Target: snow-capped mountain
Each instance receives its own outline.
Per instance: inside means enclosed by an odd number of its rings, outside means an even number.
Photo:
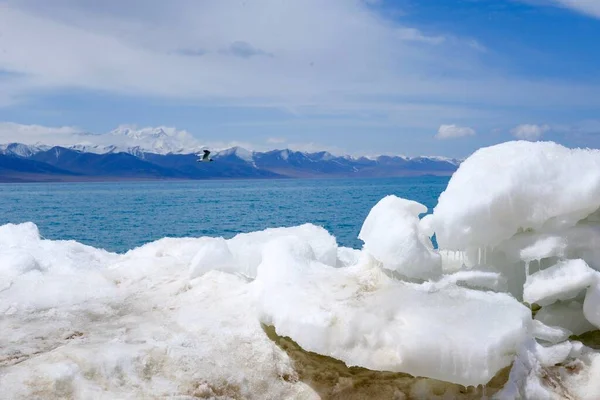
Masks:
[[[419,175],[451,175],[456,169],[461,160],[438,157],[423,157],[388,156],[364,157],[338,156],[325,151],[311,153],[284,149],[273,150],[264,152],[250,151],[240,147],[234,147],[222,150],[212,149],[211,157],[216,161],[209,166],[204,163],[197,163],[198,155],[205,147],[188,132],[165,127],[135,129],[127,126],[122,126],[112,131],[101,135],[86,133],[68,132],[55,139],[60,145],[11,143],[0,145],[0,181],[39,180],[50,179],[55,180],[122,179],[192,179],[231,178],[286,178],[327,177],[385,177]]]
[[[81,151],[98,154],[102,154],[123,152],[138,155],[145,153],[162,154],[190,154],[199,152],[204,148],[201,143],[186,131],[168,127],[158,127],[137,129],[129,126],[121,126],[116,129],[104,134],[77,134],[73,135],[72,139],[74,143],[65,147]]]
[[[88,153],[103,154],[123,152],[138,155],[145,153],[162,154],[188,154],[197,153],[206,147],[187,131],[163,126],[157,127],[139,128],[123,125],[107,133],[97,134],[77,131],[73,129],[56,130],[57,132],[50,135],[37,136],[28,132],[24,134],[15,133],[15,136],[30,140],[27,142],[19,142],[18,149],[15,142],[11,144],[11,150],[7,149],[9,144],[0,145],[0,152],[5,153],[24,154],[38,152],[54,146],[59,146]]]
[[[117,143],[117,147],[128,152],[145,152],[157,154],[190,154],[199,152],[205,147],[187,131],[168,127],[145,128],[137,129],[126,126],[121,126],[116,129],[102,136],[102,141],[107,140],[111,143]]]
[[[48,150],[51,146],[41,145],[27,145],[19,143],[11,143],[7,144],[0,144],[0,154],[17,156],[22,157],[29,157],[39,152]]]

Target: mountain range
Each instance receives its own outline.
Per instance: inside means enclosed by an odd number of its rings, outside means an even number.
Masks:
[[[286,149],[261,152],[251,151],[238,147],[215,151],[211,155],[215,162],[199,163],[197,154],[205,148],[184,131],[171,131],[161,128],[138,130],[120,128],[105,135],[84,134],[78,133],[69,138],[65,145],[55,145],[12,143],[0,145],[0,182],[87,181],[125,180],[192,179],[241,179],[346,177],[384,177],[430,175],[452,175],[461,160],[438,157],[420,157],[388,156],[366,157],[337,156],[325,151],[317,152],[303,152]]]

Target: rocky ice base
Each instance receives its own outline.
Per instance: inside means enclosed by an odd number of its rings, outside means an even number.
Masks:
[[[309,225],[239,235],[229,240],[218,238],[163,239],[120,255],[72,242],[43,240],[34,224],[0,226],[0,367],[0,389],[11,398],[235,398],[275,399],[290,398],[480,398],[488,395],[500,399],[600,399],[600,353],[587,346],[600,326],[600,170],[600,152],[587,150],[571,150],[552,143],[511,142],[478,151],[461,165],[431,215],[418,219],[427,209],[418,203],[388,195],[371,210],[359,234],[365,245],[361,250],[338,247],[334,238],[322,228]],[[429,238],[435,233],[441,249],[434,249]]]

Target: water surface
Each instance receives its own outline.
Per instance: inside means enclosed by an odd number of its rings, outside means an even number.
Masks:
[[[448,183],[448,177],[405,177],[380,179],[257,180],[198,181],[182,182],[167,181],[151,182],[0,184],[0,224],[32,221],[38,226],[42,235],[48,239],[73,239],[93,246],[121,252],[164,237],[234,236],[239,233],[260,230],[270,227],[293,226],[309,222],[324,227],[335,236],[341,245],[359,248],[362,244],[357,238],[360,228],[371,207],[385,195],[392,194],[420,202],[431,209]]]

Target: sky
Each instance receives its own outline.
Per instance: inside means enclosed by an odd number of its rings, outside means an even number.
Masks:
[[[481,147],[510,140],[552,140],[571,147],[600,147],[600,2],[596,0],[170,0],[104,0],[0,0],[0,141],[51,141],[65,132],[106,133],[120,126],[145,128],[163,126],[191,134],[198,142],[220,146],[237,145],[258,150],[289,147],[301,150],[328,150],[335,153],[425,155],[464,157]]]

